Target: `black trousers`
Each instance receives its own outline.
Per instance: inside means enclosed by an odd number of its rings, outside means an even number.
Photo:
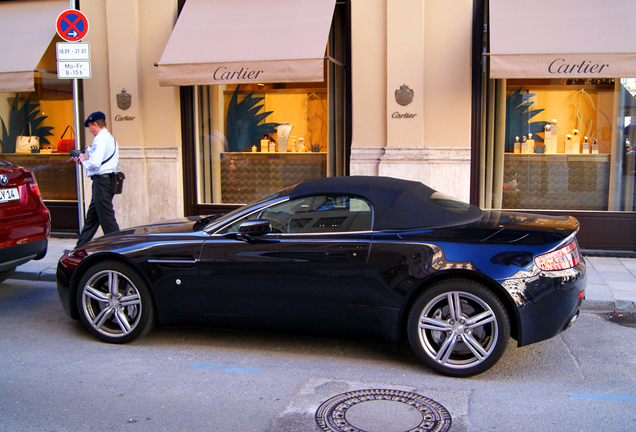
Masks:
[[[91,176],[92,182],[92,198],[87,213],[84,226],[79,236],[76,247],[88,242],[92,239],[100,225],[105,234],[118,231],[119,227],[116,221],[114,209],[112,203],[113,195],[113,187],[111,175]]]

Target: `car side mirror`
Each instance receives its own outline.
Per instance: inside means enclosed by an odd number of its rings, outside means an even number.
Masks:
[[[258,236],[274,232],[272,226],[269,220],[263,219],[252,219],[244,221],[239,227],[237,232],[244,237]]]

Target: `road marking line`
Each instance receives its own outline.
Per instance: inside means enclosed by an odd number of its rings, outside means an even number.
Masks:
[[[601,394],[589,394],[573,393],[569,393],[572,398],[584,399],[601,400],[621,401],[636,402],[636,397],[626,396],[611,395]]]
[[[195,363],[190,366],[192,368],[207,369],[236,372],[260,373],[260,368],[251,368],[232,366],[213,365],[199,364]]]

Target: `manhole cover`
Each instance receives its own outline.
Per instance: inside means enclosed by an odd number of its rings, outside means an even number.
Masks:
[[[430,431],[441,432],[449,430],[452,422],[449,412],[440,404],[433,400],[417,394],[405,391],[381,389],[371,389],[348,392],[333,397],[322,404],[316,412],[316,422],[323,431],[328,432],[426,432]]]

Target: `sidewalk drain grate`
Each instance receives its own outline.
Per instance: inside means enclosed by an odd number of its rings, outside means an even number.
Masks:
[[[315,417],[318,425],[324,432],[365,432],[386,431],[390,429],[395,432],[444,432],[450,429],[452,421],[450,414],[441,404],[429,398],[413,393],[404,391],[384,389],[371,389],[348,392],[335,396],[324,402],[318,409]]]

